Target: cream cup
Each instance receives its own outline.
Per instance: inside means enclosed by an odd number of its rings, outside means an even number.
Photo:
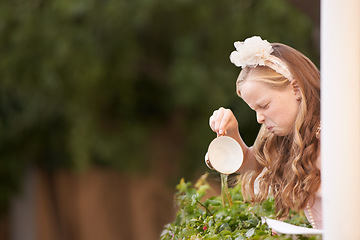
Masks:
[[[230,137],[226,136],[219,136],[212,141],[208,147],[208,151],[205,156],[205,162],[207,166],[211,169],[215,170],[223,174],[229,175],[236,172],[241,166],[243,161],[243,153],[242,149],[240,145],[237,141]]]

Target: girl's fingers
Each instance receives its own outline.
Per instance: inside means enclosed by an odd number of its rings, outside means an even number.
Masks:
[[[215,119],[215,132],[221,134],[219,133],[220,129],[219,130],[224,114],[223,108],[219,108],[221,109],[217,110],[215,117],[214,115]]]
[[[209,119],[209,124],[212,130],[218,134],[219,135],[224,135],[226,132],[226,127],[228,122],[231,117],[231,111],[222,107],[218,108],[220,109],[214,111],[212,115]],[[229,114],[230,111],[230,116],[228,116]]]
[[[209,119],[209,124],[211,129],[215,132],[215,118],[213,114]]]
[[[215,133],[216,131],[215,127],[216,123],[215,125],[216,119],[216,117],[218,113],[218,110],[215,110],[209,120],[209,124],[211,128]]]
[[[227,126],[229,122],[230,122],[232,117],[232,113],[231,110],[227,109],[224,109],[223,112],[223,116],[220,123],[219,128],[219,132],[217,132],[221,135],[222,135],[226,134]]]

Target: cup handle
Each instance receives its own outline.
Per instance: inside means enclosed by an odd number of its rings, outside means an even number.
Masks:
[[[208,168],[209,168],[213,170],[215,170],[211,164],[211,163],[208,156],[208,151],[205,155],[205,162]]]

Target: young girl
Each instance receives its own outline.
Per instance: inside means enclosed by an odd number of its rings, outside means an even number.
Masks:
[[[244,163],[238,171],[242,177],[243,191],[245,195],[249,195],[253,201],[258,202],[267,198],[270,194],[274,196],[276,208],[280,217],[286,216],[291,208],[296,211],[304,210],[309,221],[314,228],[322,229],[322,223],[320,185],[320,85],[320,75],[316,66],[305,56],[296,50],[283,44],[271,43],[258,37],[247,38],[244,42],[235,42],[236,51],[232,52],[230,56],[231,62],[242,69],[236,83],[238,95],[256,112],[257,120],[261,125],[259,133],[253,146],[249,147],[244,143],[239,133],[237,120],[230,109],[218,108],[209,119],[211,129],[219,135],[227,135],[237,140],[243,149],[244,155]],[[258,191],[254,191],[254,185],[255,179],[258,184]]]

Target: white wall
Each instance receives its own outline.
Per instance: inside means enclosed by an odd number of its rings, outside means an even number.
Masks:
[[[360,0],[321,0],[321,83],[322,131],[321,135],[322,179],[324,231],[323,239],[328,240],[351,239],[360,239]]]

